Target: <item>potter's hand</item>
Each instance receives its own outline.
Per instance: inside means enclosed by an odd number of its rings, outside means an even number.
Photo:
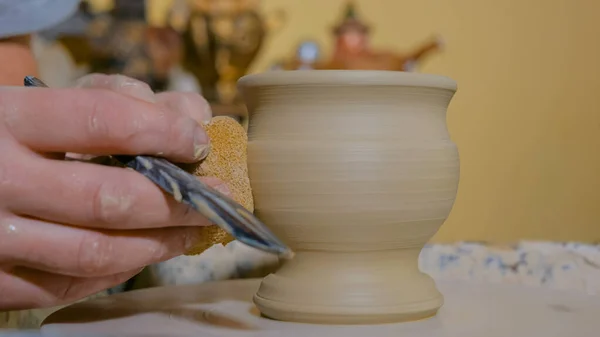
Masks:
[[[157,154],[179,162],[196,162],[208,153],[208,137],[197,121],[210,119],[210,110],[205,100],[198,95],[169,93],[155,95],[146,84],[121,76],[91,75],[83,78],[76,88],[62,89],[11,87],[0,87],[0,310],[53,306],[76,300],[123,282],[136,274],[146,265],[168,259],[183,253],[195,243],[198,231],[195,226],[210,225],[206,219],[166,196],[150,181],[135,171],[74,161],[63,161],[64,153],[113,154]],[[219,180],[207,178],[209,185],[221,184]]]

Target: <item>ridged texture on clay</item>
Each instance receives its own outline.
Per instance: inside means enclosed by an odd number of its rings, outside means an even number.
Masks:
[[[245,129],[235,120],[229,117],[218,116],[212,118],[211,122],[205,125],[206,132],[210,138],[211,150],[207,158],[198,165],[186,169],[198,176],[218,178],[226,182],[232,194],[233,199],[252,212],[254,207],[247,166],[247,135]],[[234,240],[229,234],[217,226],[200,227],[202,240],[185,255],[195,255],[201,253],[215,244],[224,244]]]
[[[261,314],[276,320],[318,324],[376,324],[423,319],[434,315],[444,302],[432,278],[418,270],[418,259],[421,249],[447,218],[452,208],[458,187],[459,161],[457,148],[450,138],[446,125],[446,110],[456,90],[456,83],[448,78],[434,75],[388,71],[307,71],[278,71],[249,75],[239,80],[240,92],[247,104],[250,120],[248,135],[248,169],[252,184],[256,215],[284,242],[295,251],[294,258],[285,262],[280,269],[264,278],[253,300]]]

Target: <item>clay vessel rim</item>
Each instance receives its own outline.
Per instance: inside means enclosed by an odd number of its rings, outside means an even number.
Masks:
[[[242,88],[246,87],[263,86],[306,85],[323,85],[358,86],[362,85],[387,86],[426,87],[443,89],[456,91],[457,87],[456,81],[448,77],[439,75],[393,71],[367,70],[278,70],[248,75],[244,76],[238,80],[238,86]]]

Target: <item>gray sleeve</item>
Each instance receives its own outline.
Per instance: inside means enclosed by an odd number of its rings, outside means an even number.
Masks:
[[[20,35],[30,34],[47,29],[64,21],[77,11],[80,0],[0,0],[0,38],[5,38]]]

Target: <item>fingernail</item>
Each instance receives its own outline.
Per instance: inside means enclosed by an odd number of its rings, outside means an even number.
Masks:
[[[213,188],[222,194],[227,195],[225,196],[229,196],[231,195],[231,191],[226,183],[225,183],[214,186],[215,187]]]
[[[210,151],[210,145],[208,136],[203,128],[200,126],[195,130],[194,137],[194,158],[197,160],[201,160],[207,157]]]
[[[201,160],[206,158],[210,152],[211,145],[195,145],[194,150],[194,158],[197,160]]]

